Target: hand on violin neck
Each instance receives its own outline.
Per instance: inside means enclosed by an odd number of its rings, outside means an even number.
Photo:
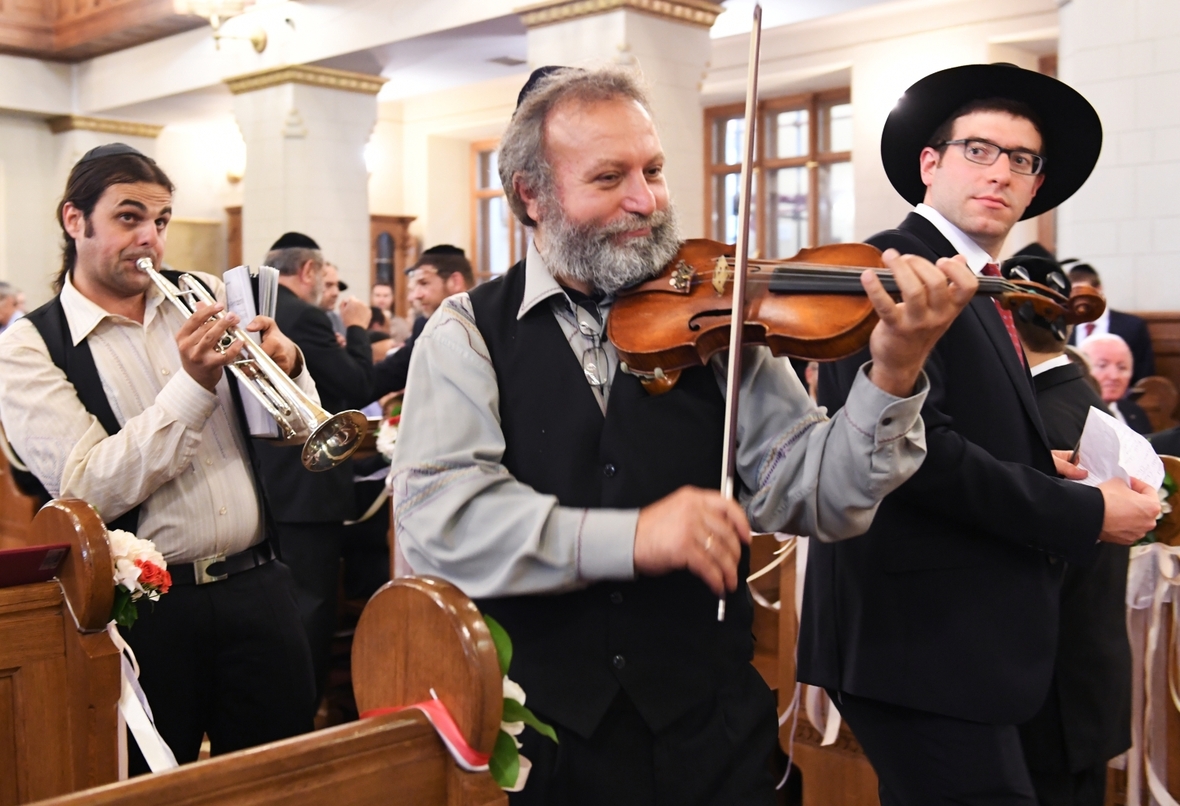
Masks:
[[[976,293],[979,281],[961,256],[950,259],[940,259],[936,265],[916,255],[902,255],[890,248],[883,255],[885,264],[892,272],[901,296],[901,302],[895,302],[872,270],[867,270],[861,276],[861,282],[880,320],[870,336],[870,349],[873,359],[869,379],[882,390],[899,397],[911,396],[926,359],[938,340]]]
[[[685,486],[639,511],[634,548],[634,567],[637,574],[654,576],[685,568],[702,579],[715,595],[721,596],[736,589],[739,582],[738,571],[742,544],[750,542],[750,528],[742,508],[736,503],[721,496],[718,491]]]

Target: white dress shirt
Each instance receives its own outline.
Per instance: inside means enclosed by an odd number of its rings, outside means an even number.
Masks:
[[[414,573],[439,575],[475,597],[566,591],[600,580],[632,578],[637,509],[576,508],[560,506],[555,496],[543,494],[516,480],[501,462],[507,445],[500,424],[498,379],[466,292],[446,298],[415,343],[390,481],[400,551]],[[861,369],[844,406],[832,420],[816,407],[794,373],[764,347],[754,347],[744,357],[736,464],[744,489],[742,502],[756,530],[785,530],[833,541],[865,532],[881,499],[913,474],[925,456],[925,434],[920,412],[929,385],[923,373],[913,397],[897,398],[876,387]],[[518,319],[538,305],[547,304],[578,358],[595,340],[583,334],[577,319],[587,312],[573,305],[534,246],[530,246],[525,266],[525,287]],[[617,352],[602,338],[612,382],[618,365]],[[610,296],[596,305],[604,332],[612,301]],[[713,362],[720,390],[725,390],[724,362],[719,358]],[[605,412],[610,385],[593,390]]]
[[[933,208],[920,202],[914,209],[915,212],[930,221],[950,243],[960,255],[964,256],[970,269],[979,276],[988,263],[999,263],[964,232]]]
[[[153,285],[148,289],[143,324],[108,312],[80,293],[67,278],[60,298],[74,345],[86,338],[112,410],[122,429],[112,437],[84,406],[63,372],[54,364],[34,324],[22,319],[0,337],[0,420],[14,449],[53,497],[75,497],[88,501],[107,523],[141,503],[138,537],[152,540],[169,563],[186,562],[223,553],[234,554],[262,540],[259,494],[225,374],[212,393],[183,371],[175,335],[186,319]],[[199,275],[223,302],[225,288],[218,278]],[[308,372],[295,380],[314,400],[319,399]]]

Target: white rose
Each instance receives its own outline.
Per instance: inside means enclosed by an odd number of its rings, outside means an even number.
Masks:
[[[518,684],[511,680],[505,675],[503,679],[503,697],[506,699],[512,699],[523,705],[525,704],[526,695],[522,687]]]
[[[116,585],[122,585],[134,594],[143,590],[138,581],[141,574],[141,569],[135,565],[133,561],[121,556],[115,562],[114,580]]]

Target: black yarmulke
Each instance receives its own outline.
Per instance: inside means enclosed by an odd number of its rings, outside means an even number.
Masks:
[[[275,250],[295,248],[299,248],[319,250],[320,246],[310,237],[301,233],[295,232],[286,232],[270,247],[271,251]]]
[[[137,156],[154,163],[154,161],[133,147],[120,142],[116,142],[99,146],[92,149],[85,153],[79,161],[79,163],[83,163],[93,160],[107,157],[129,155]]]
[[[544,78],[559,71],[572,69],[581,72],[581,68],[574,68],[558,65],[547,65],[536,69],[530,75],[527,81],[520,91],[517,99],[516,106],[517,110],[523,102],[528,96]]]
[[[449,244],[443,244],[431,247],[423,251],[421,255],[448,255],[465,256],[465,251],[462,249]]]

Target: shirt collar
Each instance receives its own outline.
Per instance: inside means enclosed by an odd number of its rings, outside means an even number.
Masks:
[[[1069,354],[1063,354],[1047,360],[1035,366],[1030,368],[1030,374],[1034,377],[1049,370],[1068,365],[1072,363]]]
[[[997,262],[972,239],[935,209],[920,202],[913,211],[930,221],[949,242],[955,250],[966,258],[968,266],[975,274],[980,274],[987,264]]]
[[[525,285],[523,299],[517,315],[518,320],[522,318],[534,307],[540,302],[558,294],[563,294],[561,287],[551,273],[545,259],[535,245],[535,240],[530,240],[525,263]]]
[[[72,342],[75,347],[89,335],[106,318],[122,319],[123,317],[109,312],[77,290],[72,283],[72,273],[66,273],[60,297],[63,310],[70,329]],[[148,289],[145,309],[144,328],[150,323],[163,296],[153,282]]]

